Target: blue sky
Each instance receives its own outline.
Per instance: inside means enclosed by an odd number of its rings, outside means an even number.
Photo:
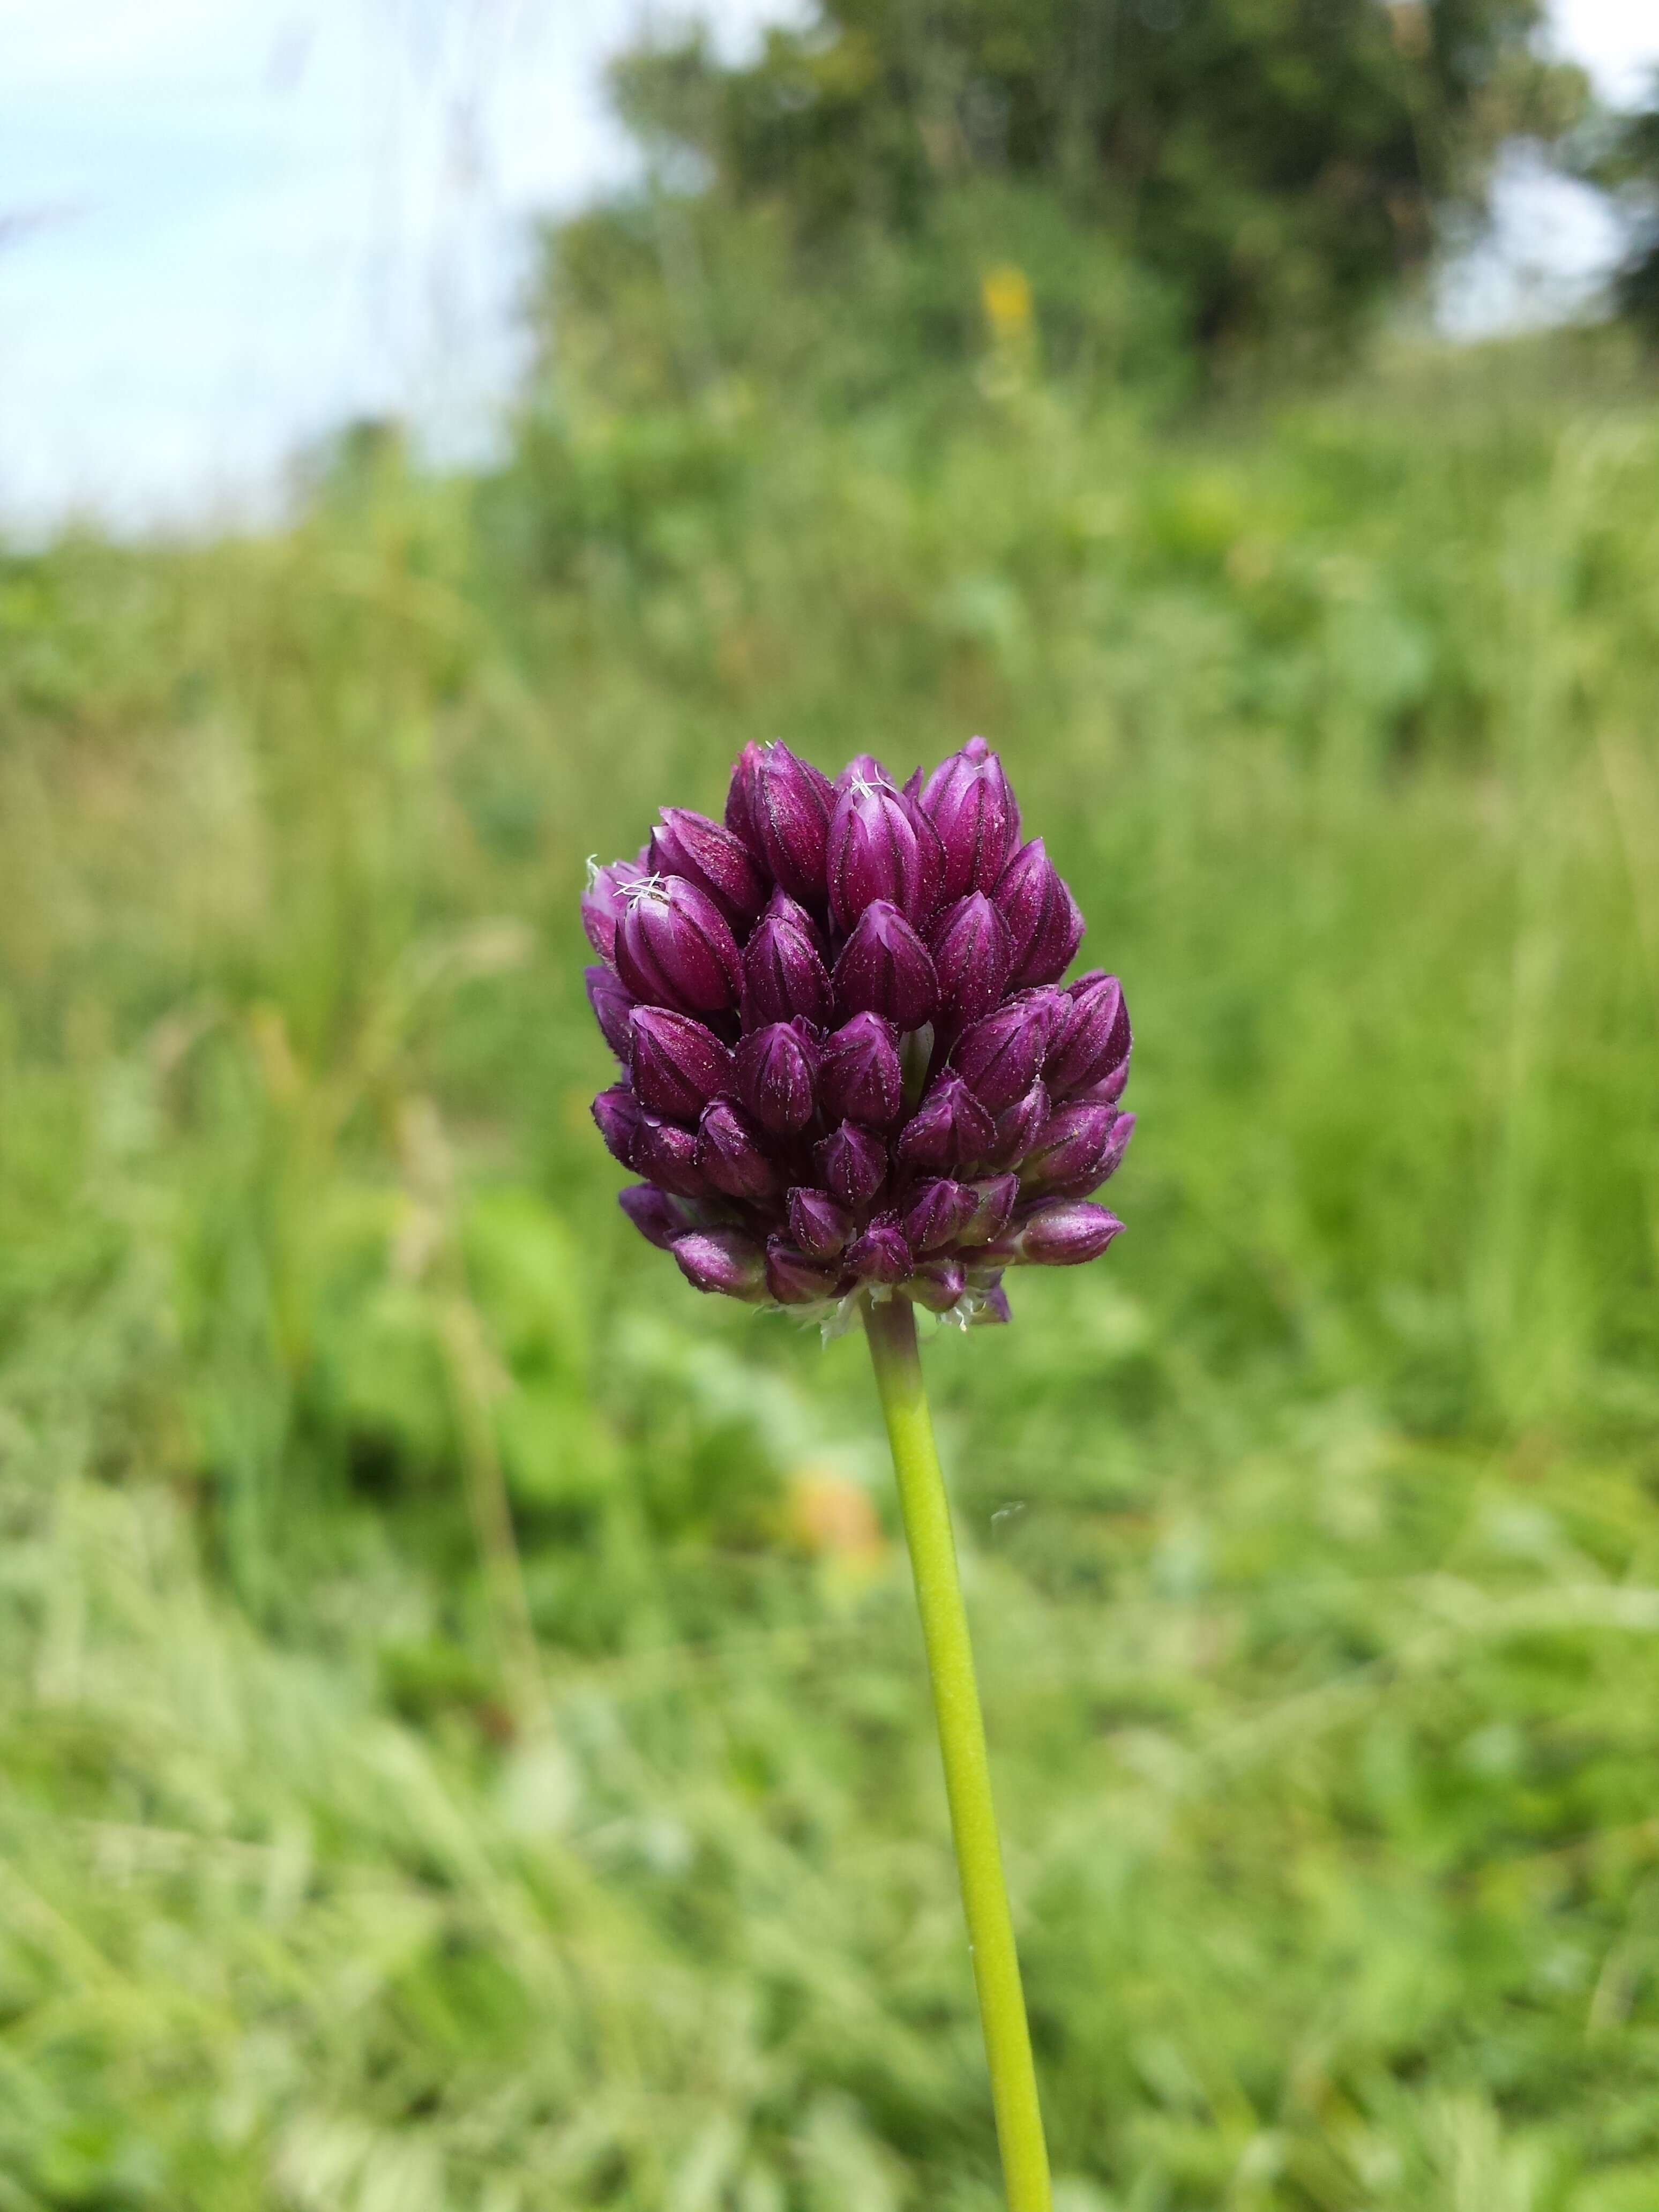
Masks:
[[[476,451],[519,364],[513,313],[528,216],[568,204],[625,170],[628,156],[598,89],[602,60],[641,23],[641,0],[0,0],[0,526],[38,532],[82,512],[128,528],[274,511],[294,449],[354,411],[393,410],[413,416],[441,451]],[[1553,310],[1607,254],[1610,237],[1593,203],[1519,166],[1506,185],[1500,245],[1467,271],[1446,312],[1461,328]],[[1659,58],[1659,0],[1557,0],[1557,36],[1617,93]],[[788,0],[719,0],[711,10],[724,44],[739,49]]]

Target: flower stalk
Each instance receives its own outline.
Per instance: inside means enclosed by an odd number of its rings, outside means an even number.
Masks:
[[[994,1817],[986,1741],[951,1528],[921,1369],[913,1304],[907,1297],[864,1300],[864,1318],[895,1469],[926,1650],[963,1905],[985,2045],[1009,2212],[1052,2212],[1049,2172],[1024,2001]]]

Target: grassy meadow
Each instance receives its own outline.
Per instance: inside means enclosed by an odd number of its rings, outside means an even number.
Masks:
[[[349,443],[292,528],[170,549],[74,538],[0,563],[0,2210],[4,2212],[994,2212],[995,2151],[915,1625],[862,1348],[695,1295],[626,1225],[586,1105],[607,1066],[582,1000],[574,900],[586,854],[632,851],[663,801],[714,810],[741,744],[780,734],[828,766],[870,747],[902,772],[983,730],[999,746],[1135,1012],[1137,1138],[1113,1194],[1130,1231],[1097,1267],[1010,1278],[1017,1322],[927,1352],[957,1503],[1062,2212],[1646,2212],[1659,2190],[1659,399],[1610,343],[1566,338],[1457,355],[1399,349],[1328,393],[1168,419],[1076,404],[1012,357],[951,417],[811,424],[731,387],[697,410],[598,418],[481,483],[423,479],[386,439]]]

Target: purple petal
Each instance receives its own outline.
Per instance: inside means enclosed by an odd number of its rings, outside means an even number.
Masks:
[[[760,1246],[743,1232],[728,1227],[688,1232],[674,1240],[670,1249],[688,1280],[698,1290],[755,1302],[765,1294],[765,1256]]]
[[[879,899],[897,906],[913,923],[925,919],[927,906],[922,854],[908,806],[876,764],[866,757],[846,772],[848,779],[836,799],[828,831],[827,877],[830,908],[841,928],[850,931],[864,908]]]
[[[660,823],[649,842],[652,871],[688,878],[715,902],[735,928],[745,927],[758,915],[768,896],[765,882],[742,841],[729,830],[689,809],[670,807],[660,810]]]
[[[977,1214],[978,1200],[969,1188],[949,1178],[938,1178],[919,1184],[903,1216],[902,1228],[913,1251],[921,1254],[937,1250],[952,1243]]]
[[[902,1078],[896,1038],[890,1025],[876,1013],[859,1013],[824,1041],[819,1091],[824,1115],[834,1120],[846,1119],[884,1128],[898,1117],[902,1103]]]
[[[983,1159],[994,1138],[994,1120],[956,1073],[949,1069],[932,1085],[918,1111],[899,1135],[896,1155],[902,1165],[945,1175]]]
[[[988,897],[976,890],[958,900],[937,920],[930,933],[929,942],[939,981],[941,1012],[956,1022],[975,1021],[990,1013],[999,1005],[1008,975],[1011,956],[1006,926]]]
[[[736,767],[726,811],[727,824],[790,896],[816,908],[826,902],[826,852],[833,795],[830,781],[816,768],[795,757],[779,741],[764,745],[746,747]]]
[[[878,1138],[855,1123],[845,1121],[814,1149],[814,1161],[823,1184],[837,1202],[855,1212],[867,1205],[881,1188],[887,1174],[887,1152]]]
[[[673,1122],[642,1114],[628,1163],[635,1171],[665,1189],[694,1198],[708,1196],[709,1186],[696,1163],[696,1139],[692,1132]]]
[[[694,1212],[685,1203],[653,1184],[642,1183],[625,1187],[618,1194],[618,1203],[635,1227],[653,1244],[665,1250],[694,1225]]]
[[[1035,993],[1011,1001],[964,1030],[951,1051],[951,1060],[983,1104],[994,1115],[1010,1107],[1029,1090],[1041,1069],[1058,1006],[1070,1007],[1056,993]]]
[[[1121,1231],[1124,1224],[1103,1206],[1085,1201],[1060,1200],[1039,1207],[1010,1238],[1005,1238],[998,1249],[1029,1264],[1061,1266],[1083,1264],[1098,1256]]]
[[[643,878],[649,870],[639,862],[619,860],[601,867],[590,861],[587,884],[580,896],[580,908],[584,929],[594,951],[607,961],[613,959],[616,930],[624,907],[623,893],[629,884]]]
[[[854,1224],[852,1215],[822,1189],[798,1185],[787,1193],[787,1214],[790,1233],[796,1245],[811,1260],[821,1262],[836,1259],[854,1233]]]
[[[948,1313],[957,1304],[967,1285],[966,1271],[960,1261],[949,1257],[926,1261],[915,1270],[908,1286],[912,1297],[934,1313]]]
[[[780,1304],[789,1306],[818,1304],[836,1295],[839,1282],[839,1270],[817,1265],[810,1256],[789,1245],[784,1238],[775,1236],[769,1239],[766,1255],[766,1282],[770,1296]]]
[[[914,1030],[931,1018],[939,1001],[937,975],[927,946],[895,904],[878,900],[864,910],[836,961],[831,981],[836,1005],[844,1018],[866,1010],[880,1015],[901,1032]]]
[[[743,1014],[745,1025],[751,1028],[799,1018],[824,1027],[831,1018],[832,1003],[830,978],[816,942],[816,933],[805,910],[779,890],[750,939],[743,954],[744,975]]]
[[[982,738],[975,738],[936,768],[921,791],[921,805],[937,829],[944,848],[945,872],[940,894],[946,899],[956,899],[972,890],[992,891],[1018,842],[1019,812],[1000,761]]]
[[[710,1185],[729,1197],[754,1201],[777,1192],[782,1182],[781,1171],[767,1150],[761,1133],[745,1114],[728,1100],[717,1100],[707,1108],[699,1123],[696,1144],[696,1166]]]
[[[684,877],[649,877],[629,886],[616,938],[617,963],[623,981],[640,1001],[693,1014],[719,1012],[737,1004],[744,980],[737,944],[723,915],[708,896]]]
[[[633,1150],[644,1117],[640,1104],[629,1083],[619,1083],[601,1092],[592,1100],[591,1111],[608,1151],[624,1166],[633,1165]]]
[[[676,1120],[694,1121],[711,1097],[732,1091],[734,1079],[732,1053],[700,1023],[687,1016],[660,1006],[637,1007],[631,1016],[629,1064],[633,1085],[642,1104],[652,1112]]]
[[[842,1259],[845,1270],[862,1280],[891,1285],[903,1281],[912,1271],[913,1254],[895,1216],[890,1213],[878,1216],[848,1249]]]
[[[636,1003],[610,966],[594,963],[584,969],[584,982],[589,1002],[605,1039],[619,1060],[626,1063],[629,1048],[629,1018]]]
[[[781,1021],[753,1031],[740,1042],[735,1056],[735,1074],[739,1097],[762,1128],[775,1135],[793,1134],[808,1126],[816,1109],[815,1095],[820,1054],[815,1034],[805,1024]]]
[[[1097,970],[1077,980],[1068,989],[1071,1011],[1050,1048],[1045,1065],[1045,1078],[1053,1097],[1064,1098],[1102,1083],[1127,1064],[1132,1045],[1132,1032],[1118,978]]]
[[[958,1231],[958,1242],[964,1247],[974,1248],[996,1241],[1006,1228],[1018,1195],[1018,1179],[1013,1174],[1003,1174],[965,1186],[974,1197],[974,1212]]]
[[[1069,889],[1047,857],[1042,839],[1037,837],[1015,853],[996,885],[994,896],[1010,932],[1012,982],[1025,986],[1056,982],[1077,952],[1084,934],[1084,919]]]

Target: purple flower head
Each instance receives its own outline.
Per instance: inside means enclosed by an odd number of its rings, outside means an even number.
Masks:
[[[921,790],[921,805],[939,833],[944,850],[945,869],[942,896],[951,900],[975,890],[989,893],[996,885],[1018,841],[1019,811],[1000,763],[982,738],[976,737],[937,767]]]
[[[734,769],[723,824],[686,809],[668,806],[639,859],[594,870],[581,902],[583,926],[599,958],[584,977],[599,1027],[624,1072],[593,1103],[606,1147],[641,1180],[621,1194],[628,1218],[703,1291],[820,1314],[897,1295],[960,1321],[1006,1321],[1003,1273],[1011,1264],[1072,1265],[1096,1256],[1121,1230],[1117,1218],[1087,1198],[1118,1167],[1135,1117],[1119,1110],[1132,1042],[1120,984],[1099,969],[1060,988],[1083,933],[1081,914],[1037,837],[1021,845],[1018,810],[997,756],[980,738],[901,790],[872,756],[860,754],[834,782],[780,744],[747,747]]]

